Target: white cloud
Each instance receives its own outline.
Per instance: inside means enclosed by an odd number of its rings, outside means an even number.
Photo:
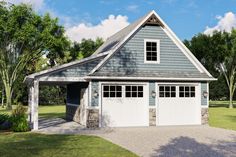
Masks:
[[[139,6],[137,5],[130,5],[125,9],[132,12],[134,12],[138,11]]]
[[[231,28],[236,28],[236,14],[235,14],[231,12],[227,12],[223,17],[218,15],[219,16],[215,16],[217,17],[215,18],[219,20],[216,26],[212,27],[207,26],[204,32],[204,34],[208,34],[209,35],[213,33],[215,31],[224,31],[229,32],[233,29]]]
[[[45,0],[4,0],[7,2],[14,4],[18,4],[23,3],[27,4],[32,5],[33,8],[37,11],[41,9],[45,6],[44,1]]]
[[[66,30],[66,35],[73,41],[75,41],[80,42],[83,38],[88,39],[95,39],[98,37],[100,37],[106,40],[107,38],[115,33],[125,27],[129,24],[127,16],[117,15],[119,16],[109,15],[110,16],[106,19],[102,20],[99,24],[95,25],[93,25],[90,23],[80,23],[75,26],[69,27]]]

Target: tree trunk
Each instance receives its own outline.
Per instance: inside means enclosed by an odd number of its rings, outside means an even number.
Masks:
[[[2,108],[4,108],[4,100],[5,96],[4,93],[4,89],[2,89],[2,100],[1,105],[2,103]]]
[[[11,86],[7,84],[6,86],[5,84],[5,88],[6,100],[6,108],[7,110],[11,110],[12,108],[12,90]]]
[[[230,82],[229,91],[229,108],[233,108],[233,99],[234,91],[234,87],[233,89],[234,86],[232,82]]]
[[[233,95],[234,94],[230,93],[230,99],[229,104],[229,108],[233,108]]]

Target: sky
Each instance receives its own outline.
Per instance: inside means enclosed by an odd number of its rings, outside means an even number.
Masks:
[[[105,40],[110,36],[146,14],[152,10],[155,10],[159,15],[176,34],[181,40],[190,39],[195,35],[199,33],[211,34],[214,30],[227,31],[229,32],[234,26],[236,29],[236,0],[4,0],[15,4],[24,3],[31,4],[35,10],[37,12],[41,14],[48,12],[54,17],[58,17],[60,24],[65,27],[66,33],[70,40],[80,42],[82,38],[90,39],[96,39],[96,37],[101,37]]]

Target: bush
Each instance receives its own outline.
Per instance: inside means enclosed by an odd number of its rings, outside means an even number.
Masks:
[[[4,123],[6,121],[10,119],[10,116],[7,114],[0,114],[0,125]]]
[[[22,105],[17,105],[17,106],[12,112],[11,120],[12,124],[12,128],[11,129],[15,132],[25,132],[29,130],[29,126],[27,121],[27,117],[26,113],[27,109]]]
[[[11,127],[12,126],[10,120],[10,116],[7,114],[0,114],[0,130],[9,130]]]

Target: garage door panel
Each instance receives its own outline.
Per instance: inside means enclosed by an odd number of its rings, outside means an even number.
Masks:
[[[199,124],[201,123],[200,116],[200,106],[199,91],[199,87],[194,85],[195,89],[194,92],[192,87],[192,89],[187,87],[186,90],[188,90],[188,92],[178,90],[180,86],[183,87],[184,85],[176,85],[176,96],[174,97],[165,97],[165,91],[163,92],[162,90],[162,95],[158,99],[158,125],[188,125]],[[180,93],[182,94],[181,96],[180,98]],[[158,89],[162,89],[164,88],[160,88]],[[186,96],[188,97],[183,97]]]
[[[126,88],[126,86],[135,86],[133,85],[122,85],[122,97],[120,98],[103,98],[102,101],[102,126],[118,127],[135,126],[148,126],[148,99],[147,94],[139,94],[140,92],[138,89],[143,91],[141,92],[145,93],[148,92],[147,87],[146,85],[137,85],[137,88],[133,87],[129,88],[131,87]],[[138,86],[142,86],[142,88],[138,88]],[[132,95],[137,97],[133,98]],[[126,89],[128,89],[128,92],[126,92]],[[133,89],[134,91],[131,90]],[[135,94],[133,93],[136,92]],[[128,93],[127,95],[125,94]]]

